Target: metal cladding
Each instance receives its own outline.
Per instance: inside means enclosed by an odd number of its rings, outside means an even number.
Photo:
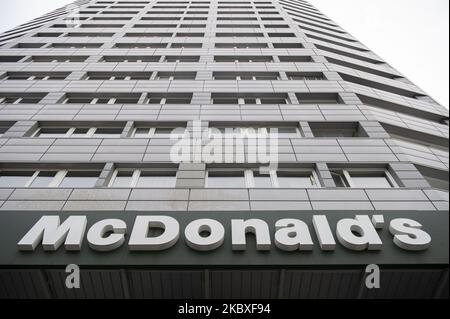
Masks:
[[[402,297],[419,298],[448,297],[448,157],[449,111],[322,13],[304,0],[107,0],[79,0],[0,35],[0,283],[0,297],[90,297],[88,290],[68,291],[60,283],[63,270],[51,268],[75,262],[93,279],[89,292],[101,297],[310,298]],[[366,264],[378,264],[385,275],[381,291],[367,291],[361,282]],[[14,284],[32,278],[33,293]],[[99,269],[110,275],[111,281],[96,276]],[[99,293],[101,286],[111,288]],[[140,289],[142,280],[149,284]]]

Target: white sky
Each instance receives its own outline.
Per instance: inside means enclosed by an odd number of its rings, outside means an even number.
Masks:
[[[443,105],[449,108],[449,0],[310,0],[311,4],[321,11],[377,54]]]
[[[449,0],[308,0],[316,7],[410,79],[434,98],[448,108],[449,102]],[[74,1],[72,0],[0,0],[0,33],[55,9]]]

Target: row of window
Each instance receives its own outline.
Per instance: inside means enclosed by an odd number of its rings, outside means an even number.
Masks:
[[[145,21],[204,21],[208,20],[208,17],[196,16],[182,16],[184,17],[176,16],[171,17],[163,16],[143,16],[138,20]],[[120,16],[102,17],[98,16],[88,17],[79,16],[75,17],[68,17],[62,20],[71,22],[78,21],[129,21],[133,19],[133,17]],[[216,16],[216,21],[259,21],[257,20],[266,21],[284,21],[284,19],[280,17],[252,17],[230,16]],[[69,24],[70,27],[72,25],[77,27],[79,24]]]
[[[192,48],[202,48],[203,43],[192,43],[188,42],[178,43],[146,43],[139,42],[135,43],[115,43],[113,48],[124,49],[150,49],[173,48],[177,49]],[[66,43],[51,43],[47,44],[43,43],[20,43],[15,46],[15,48],[27,49],[48,48],[71,48],[75,49],[84,48],[100,48],[104,43]],[[215,48],[246,49],[253,48],[251,49],[260,48],[269,48],[269,43],[261,42],[257,43],[215,43]],[[271,43],[272,47],[276,49],[279,48],[296,48],[300,49],[305,47],[300,43]]]
[[[217,125],[210,122],[209,137],[216,137],[267,137],[271,134],[278,134],[278,138],[301,138],[305,136],[301,128],[297,125],[267,126],[231,125]],[[42,125],[29,135],[32,137],[49,138],[120,138],[125,126],[102,126],[98,127],[84,126],[71,127],[65,126],[57,126],[53,125],[49,126]],[[333,138],[344,137],[366,137],[368,136],[357,122],[310,122],[309,127],[312,133],[313,137]],[[168,138],[173,134],[183,134],[185,127],[163,126],[157,126],[137,124],[132,130],[128,137],[137,138]]]
[[[256,14],[261,15],[279,15],[279,11],[238,11],[229,10],[225,11],[217,11],[217,15],[230,15],[235,14],[244,15],[252,15]],[[175,14],[179,15],[186,14],[202,14],[206,15],[211,13],[208,11],[196,11],[174,10],[155,10],[151,11],[146,12],[147,15],[164,14]],[[96,14],[107,15],[135,15],[141,13],[138,11],[121,11],[117,10],[111,11],[91,11],[83,10],[78,13],[84,15],[92,15]]]
[[[186,55],[174,56],[169,55],[165,56],[142,56],[125,55],[121,56],[103,56],[99,62],[136,62],[140,63],[145,62],[200,62],[200,56],[190,56]],[[85,62],[88,56],[33,56],[25,60],[24,61],[25,56],[0,56],[0,63],[15,62],[39,62],[50,63],[73,62]],[[257,62],[261,63],[274,62],[274,56],[252,56],[238,55],[234,56],[228,55],[216,55],[214,58],[214,62],[248,63]],[[279,62],[313,62],[312,57],[310,56],[277,56]]]
[[[273,104],[292,104],[288,94],[284,93],[211,93],[210,104],[229,104],[250,105]],[[138,93],[109,94],[107,93],[67,93],[58,103],[64,104],[138,104],[142,94]],[[192,99],[192,93],[151,93],[145,95],[142,104],[158,104],[162,105],[169,104],[190,104]],[[296,93],[295,95],[299,104],[341,104],[342,100],[337,93]],[[45,93],[0,93],[0,104],[35,104],[40,102],[46,95]]]
[[[305,12],[304,10],[300,9],[297,6],[293,7],[285,4],[281,6],[283,7],[282,8],[286,10],[289,15],[306,18],[312,21],[318,22],[329,26],[339,28],[332,21],[325,17],[320,14],[316,14],[309,12]]]
[[[151,24],[135,24],[130,28],[206,28],[208,26],[206,24],[157,24],[153,23]],[[256,24],[216,24],[216,28],[289,28],[289,25],[281,24],[262,24],[264,25]],[[126,25],[122,24],[83,24],[79,25],[75,24],[55,24],[50,27],[53,28],[122,28]],[[209,29],[212,25],[208,25]]]
[[[233,123],[219,125],[213,122],[209,122],[209,137],[230,137],[234,138],[259,137],[267,137],[276,131],[279,138],[302,138],[306,137],[304,129],[311,133],[306,136],[317,138],[367,138],[368,134],[358,122],[330,122],[309,122],[302,127],[295,123],[283,123],[283,125],[267,124],[263,126],[259,125],[243,124],[237,125]],[[106,122],[102,125],[92,126],[87,122],[81,125],[75,126],[65,125],[61,123],[55,122],[50,124],[44,123],[39,123],[39,127],[25,136],[40,138],[120,138],[124,131],[125,123]],[[405,145],[418,145],[448,152],[448,140],[444,138],[435,138],[423,133],[382,123],[382,125],[392,138]],[[136,122],[127,135],[126,138],[170,138],[171,134],[182,135],[185,131],[186,123],[178,123],[178,125],[170,125]],[[0,121],[0,137],[16,123],[11,121]]]
[[[95,4],[146,4],[144,5],[150,4],[150,1],[96,1]],[[157,1],[156,4],[190,4],[210,4],[210,1]],[[238,1],[218,1],[218,4],[251,4],[252,2],[255,4],[272,4],[272,2],[270,1],[242,1],[244,2]]]
[[[207,169],[205,183],[205,188],[318,188],[322,187],[319,177],[314,169],[291,169],[271,170],[266,173],[261,173],[257,170],[251,169]],[[43,170],[0,170],[0,187],[17,188],[21,187],[42,188],[50,187],[71,188],[94,188],[100,176],[101,170],[81,170],[71,169],[56,170],[47,169]],[[128,188],[174,188],[176,184],[176,169],[144,169],[120,168],[115,170],[107,183],[107,187]],[[337,187],[366,188],[390,188],[399,187],[395,180],[387,170],[383,169],[365,170],[338,169],[331,172]]]
[[[36,171],[28,170],[19,171],[13,170],[2,170],[0,173],[0,187],[6,187],[10,188],[17,187],[42,187],[81,188],[87,187],[88,188],[94,187],[100,175],[101,171],[97,170],[40,170]]]
[[[87,72],[81,80],[108,80],[110,81],[119,80],[195,80],[197,72]],[[213,80],[281,80],[279,72],[212,72]],[[65,80],[70,73],[66,72],[9,72],[0,77],[0,80],[50,80]],[[324,74],[320,72],[286,72],[287,80],[325,80]]]
[[[197,9],[201,8],[206,9],[210,8],[210,6],[202,5],[173,5],[175,4],[167,5],[159,5],[157,4],[151,7],[153,9]],[[125,8],[130,9],[142,9],[146,6],[130,5],[115,6],[97,5],[91,5],[85,8],[90,9],[121,9]],[[221,9],[250,9],[254,8],[261,9],[275,9],[275,6],[256,6],[258,5],[252,6],[245,5],[233,6],[220,5],[216,8]],[[203,4],[209,4],[208,2]]]
[[[182,37],[204,37],[206,33],[200,32],[179,32],[175,33],[167,32],[128,32],[123,35],[123,37],[144,37],[159,38]],[[282,33],[278,32],[276,33],[270,32],[266,33],[244,32],[216,32],[214,36],[218,38],[223,37],[266,37],[264,36],[280,38],[285,37],[296,37],[295,33]],[[115,33],[98,32],[86,33],[75,33],[71,32],[64,35],[64,37],[113,37]],[[39,33],[34,36],[37,37],[58,37],[62,35],[62,33]]]
[[[207,169],[204,187],[221,189],[238,188],[323,188],[315,169],[286,169],[272,170],[262,174],[256,169]],[[96,187],[102,169],[62,169],[14,170],[2,169],[0,173],[0,188],[90,188]],[[105,185],[112,188],[174,188],[176,184],[176,168],[119,168],[115,170]],[[331,168],[330,172],[337,188],[396,188],[401,187],[388,170],[379,168],[367,169],[341,168],[335,169]],[[449,183],[448,174],[430,168],[418,166],[418,170],[431,186],[445,191],[449,191]]]

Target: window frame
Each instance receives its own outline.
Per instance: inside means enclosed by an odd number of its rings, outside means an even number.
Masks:
[[[34,169],[26,170],[28,169],[22,170],[18,169],[4,170],[0,170],[0,176],[3,171],[16,171],[20,172],[24,171],[28,171],[31,173],[29,177],[24,186],[18,187],[13,188],[32,188],[30,189],[37,188],[61,188],[60,186],[66,176],[69,172],[76,171],[86,172],[87,171],[98,171],[99,174],[97,178],[97,182],[101,173],[101,169],[95,169],[97,170],[91,169],[60,169],[56,168],[54,169],[48,168],[50,169],[40,169],[32,170]],[[52,179],[47,186],[32,187],[33,182],[36,180],[41,172],[50,172],[56,172]],[[94,188],[92,187],[82,187],[79,186],[75,187],[63,187],[66,188]]]
[[[177,170],[169,167],[165,168],[127,168],[116,168],[110,178],[107,187],[110,188],[152,188],[156,189],[160,188],[169,189],[175,188],[177,180],[177,175],[176,177]],[[138,183],[141,176],[142,171],[149,171],[162,172],[162,173],[170,171],[175,173],[173,187],[160,187],[162,186],[154,187],[137,187]],[[128,171],[132,172],[130,183],[130,185],[126,186],[113,186],[120,171]]]
[[[273,126],[262,127],[249,125],[247,126],[242,126],[238,125],[234,126],[230,125],[231,126],[216,125],[218,126],[212,126],[208,127],[208,138],[214,138],[217,133],[212,130],[220,130],[221,137],[225,137],[226,131],[228,129],[233,129],[234,131],[233,138],[238,137],[244,138],[269,137],[270,129],[277,128],[275,129],[290,128],[295,129],[295,133],[281,133],[283,134],[278,133],[278,138],[305,138],[299,126],[279,126],[281,127]],[[247,131],[245,130],[251,129],[255,130],[256,135],[243,134],[242,130]],[[226,130],[223,134],[222,130]],[[236,132],[237,129],[239,129],[239,132]]]
[[[357,186],[356,186],[354,182],[352,177],[352,173],[362,173],[370,175],[371,174],[375,175],[382,173],[386,179],[386,181],[392,186],[389,188],[400,188],[400,186],[388,169],[357,169],[348,168],[344,169],[331,169],[330,172],[338,175],[341,179],[343,178],[344,185],[349,185],[344,187],[335,186],[341,188],[362,188]],[[371,189],[374,187],[362,187],[365,189]],[[385,189],[383,188],[377,187],[373,189]],[[335,172],[342,172],[342,174],[338,174]]]
[[[105,126],[87,127],[47,127],[43,126],[45,127],[39,127],[35,130],[31,136],[33,138],[99,138],[103,139],[104,138],[108,139],[113,138],[120,138],[120,136],[116,137],[110,136],[112,137],[95,137],[95,133],[100,129],[106,128],[106,129],[110,128],[111,129],[122,129],[122,133],[120,135],[123,133],[124,128],[122,127],[109,127]],[[51,137],[42,137],[38,136],[42,130],[48,128],[61,128],[63,129],[68,128],[68,131],[63,136]],[[87,129],[85,136],[73,136],[76,130],[82,128]]]
[[[169,138],[172,136],[172,132],[178,128],[179,127],[171,126],[135,126],[137,127],[133,127],[132,132],[130,135],[131,138]],[[138,129],[148,129],[148,133],[144,136],[140,137],[136,137],[136,133]],[[157,134],[157,129],[170,129],[172,130],[170,134]]]
[[[322,184],[316,170],[313,168],[304,168],[280,169],[276,170],[274,169],[270,169],[267,175],[270,177],[271,187],[256,187],[255,178],[255,172],[257,172],[257,168],[247,168],[225,169],[214,168],[210,169],[207,169],[205,175],[205,188],[210,188],[208,185],[209,173],[210,171],[217,172],[243,172],[244,184],[246,189],[305,189],[305,187],[301,187],[295,188],[296,187],[286,188],[280,187],[278,179],[278,172],[303,173],[310,174],[310,178],[313,186],[311,187],[307,187],[307,189],[312,188],[323,188]],[[242,189],[239,187],[228,187],[222,189]]]

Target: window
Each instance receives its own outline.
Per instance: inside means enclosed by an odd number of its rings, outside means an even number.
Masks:
[[[236,49],[241,48],[268,48],[268,44],[266,43],[216,43],[215,46],[215,48],[232,48]]]
[[[14,122],[7,122],[1,121],[0,124],[0,137],[2,137],[4,133],[5,133],[16,123]]]
[[[68,93],[61,103],[66,104],[137,104],[141,95],[142,94],[125,93],[118,95],[106,93],[98,94],[73,93],[72,93]]]
[[[102,11],[101,14],[130,14],[130,15],[139,13],[139,11]],[[93,11],[94,14],[98,12],[97,11]],[[83,11],[79,12],[82,14],[83,14]]]
[[[332,177],[337,187],[365,188],[395,188],[399,187],[398,185],[390,173],[385,169],[368,170],[364,169],[341,169],[337,170],[333,169],[331,172]]]
[[[100,43],[54,43],[49,46],[52,48],[69,48],[73,49],[84,48],[99,48],[104,44]]]
[[[57,171],[39,171],[31,182],[29,186],[30,187],[43,187],[41,188],[49,187],[51,183],[55,177],[57,173]]]
[[[139,177],[137,181],[136,187],[155,188],[174,188],[176,183],[176,171],[167,172],[163,171],[141,170]]]
[[[178,26],[175,24],[136,24],[132,27],[135,28],[175,28]]]
[[[338,41],[334,41],[327,38],[322,37],[307,33],[304,34],[308,37],[308,38],[318,40],[323,42],[327,42],[333,45],[334,45],[347,48],[353,50],[364,52],[369,52],[369,50],[345,43]]]
[[[340,104],[343,102],[342,101],[337,93],[297,93],[296,96],[300,104]]]
[[[87,32],[83,33],[79,32],[81,33],[68,33],[64,36],[67,37],[110,37],[114,36],[114,33],[107,33],[93,32],[89,33]]]
[[[280,17],[261,17],[261,20],[264,21],[283,21],[284,19]]]
[[[109,183],[109,187],[113,187],[117,188],[121,187],[128,188],[174,188],[176,184],[176,169],[136,169],[118,168],[114,173]]]
[[[96,21],[104,21],[109,20],[113,21],[114,20],[118,21],[123,20],[130,20],[133,18],[129,17],[92,17],[91,20]],[[82,20],[84,20],[83,18]]]
[[[262,93],[258,94],[250,93],[212,93],[211,96],[212,100],[212,104],[288,104],[289,100],[287,94],[279,93]]]
[[[45,138],[119,138],[123,130],[123,126],[119,127],[54,127],[48,127],[44,126],[37,129],[32,135],[32,137]]]
[[[415,98],[420,100],[421,97],[425,97],[425,95],[419,94],[412,90],[400,88],[375,81],[370,80],[366,79],[360,77],[352,76],[340,72],[338,73],[344,81],[371,88],[378,90],[380,90],[398,95],[403,96],[410,98]]]
[[[110,187],[131,187],[131,182],[133,179],[134,170],[119,170],[117,171],[116,171],[115,175],[110,184]]]
[[[34,72],[8,72],[6,75],[5,79],[10,80],[44,80],[42,81],[51,80],[64,80],[69,74],[70,73],[62,72],[38,72],[40,73]]]
[[[317,72],[319,73],[314,73],[294,72],[288,72],[286,75],[288,76],[289,80],[325,80],[323,73]]]
[[[321,45],[315,44],[316,48],[323,51],[329,52],[340,55],[366,62],[371,63],[375,65],[380,65],[385,64],[385,62],[368,57],[357,54],[350,53],[346,51],[336,49],[328,47]]]
[[[243,24],[231,23],[229,24],[218,24],[217,23],[216,28],[243,28],[258,29],[260,28],[259,24]],[[231,34],[232,37],[233,35],[233,33],[229,33]],[[262,33],[257,33],[260,34]]]
[[[66,137],[68,133],[69,129],[70,128],[39,128],[34,135],[34,137],[47,138],[53,138]]]
[[[215,56],[214,59],[215,62],[235,62],[233,63],[246,62],[250,63],[253,62],[273,62],[273,58],[270,56]]]
[[[4,170],[0,171],[0,187],[12,188],[17,187],[48,188],[46,187],[77,188],[90,188],[95,186],[101,171],[97,169],[87,170],[76,169],[72,170],[59,170],[43,169],[41,170]]]
[[[172,35],[172,33],[127,33],[123,36],[128,37],[171,37]]]
[[[272,188],[273,186],[273,178],[272,174],[263,174],[258,171],[253,171],[253,176],[254,188]]]
[[[311,62],[312,60],[311,56],[279,56],[280,63],[281,62],[300,62],[298,63],[305,62]]]
[[[150,80],[152,73],[150,72],[88,72],[85,78],[85,80],[108,80],[112,81],[117,80]]]
[[[304,168],[306,169],[281,169],[277,171],[271,169],[267,174],[256,169],[221,169],[209,169],[207,172],[206,187],[209,188],[316,188],[321,187],[316,173],[314,169]]]
[[[300,129],[297,127],[279,127],[277,128],[278,132],[278,136],[281,138],[298,138],[302,137],[302,135]]]
[[[268,36],[271,37],[295,37],[297,36],[293,33],[268,33]]]
[[[136,49],[140,49],[157,48],[165,48],[167,47],[167,43],[117,43],[113,46],[116,48]]]
[[[144,20],[150,21],[148,20],[153,21],[151,20],[155,21],[159,20],[160,21],[175,21],[180,20],[180,17],[143,17],[139,20],[146,21]]]
[[[449,176],[448,171],[444,171],[424,166],[419,165],[415,165],[418,170],[427,181],[429,183],[431,187],[448,192],[449,190]]]
[[[273,43],[273,47],[276,48],[304,48],[304,46],[300,43]]]
[[[221,21],[256,21],[257,19],[258,18],[248,17],[220,17],[220,16],[216,18],[218,19],[216,20]]]
[[[337,59],[329,58],[331,57],[326,57],[326,60],[330,63],[343,66],[349,68],[362,71],[368,73],[374,74],[383,77],[391,79],[395,79],[399,76],[391,73],[387,73],[390,71],[389,70],[388,68],[387,70],[383,68],[382,70],[376,69],[371,68],[348,62]]]
[[[95,138],[120,138],[120,136],[123,130],[123,128],[97,128],[93,134],[92,137]]]
[[[330,138],[353,137],[368,137],[367,133],[364,130],[359,124],[358,122],[310,122],[309,125],[314,136],[314,137],[325,138]]]
[[[216,13],[220,15],[222,14],[226,14],[224,15],[231,14],[243,14],[248,15],[255,14],[255,12],[251,11],[219,11]]]
[[[248,126],[234,126],[236,127],[228,126],[221,126],[219,125],[210,127],[209,132],[209,137],[224,138],[230,137],[253,138],[269,138],[269,134],[277,134],[278,138],[301,138],[302,136],[299,128],[295,126],[290,126],[278,127],[274,126],[268,127],[260,127],[256,126],[252,127]]]
[[[279,73],[275,72],[213,72],[213,76],[214,80],[278,80],[279,78]]]
[[[214,35],[217,37],[262,37],[265,35],[262,33],[224,33],[218,32]]]
[[[384,123],[380,123],[382,126],[392,138],[396,140],[396,143],[403,147],[417,149],[417,145],[438,149],[448,153],[449,148],[448,139],[444,137],[440,137],[416,131],[409,129],[396,126]]]
[[[153,10],[155,11],[149,11],[145,14],[154,15],[169,14],[171,15],[182,14],[185,12],[183,11],[159,11]]]
[[[31,58],[31,62],[46,63],[54,63],[73,62],[83,62],[89,57],[85,56],[34,56]]]
[[[164,60],[166,62],[198,62],[199,60],[199,56],[166,56]]]
[[[47,94],[35,93],[10,93],[12,94],[5,93],[1,93],[0,96],[0,104],[36,104],[40,102],[46,95]]]
[[[101,172],[97,171],[67,171],[63,178],[61,183],[60,183],[59,187],[70,188],[89,188],[94,187]]]
[[[102,62],[122,62],[126,63],[131,62],[157,62],[159,61],[161,57],[159,56],[136,56],[129,55],[125,56],[105,56],[102,58]]]
[[[44,46],[44,44],[42,43],[20,43],[16,45],[15,48],[40,48]]]
[[[187,38],[194,37],[204,37],[204,33],[200,33],[190,32],[191,33],[184,32],[183,32],[176,33],[175,37],[189,37]]]
[[[89,19],[89,17],[79,17],[69,16],[69,17],[62,19],[65,21],[77,21],[77,19],[80,20],[84,21]],[[95,20],[97,19],[92,19]]]
[[[187,16],[182,20],[187,21],[202,21],[207,20],[207,17],[191,17]]]
[[[207,172],[206,187],[209,188],[246,188],[246,184],[244,176],[244,171],[216,171],[212,170]]]
[[[444,115],[439,115],[435,113],[431,113],[427,111],[421,110],[407,106],[406,105],[408,104],[399,100],[395,102],[391,102],[394,100],[388,100],[384,97],[376,98],[368,96],[361,94],[357,94],[357,96],[361,101],[364,104],[370,107],[371,110],[378,112],[384,110],[388,111],[389,113],[396,112],[418,118],[420,118],[415,121],[429,120],[441,124],[445,125],[445,121],[448,121],[448,117]],[[381,112],[385,114],[387,112]]]
[[[148,127],[143,125],[139,125],[135,127],[132,133],[132,137],[137,138],[170,138],[174,134],[179,134],[183,135],[185,132],[185,128],[186,124],[185,123],[181,125],[176,127],[175,126],[171,127],[157,126],[159,127]]]
[[[272,24],[271,24],[267,24],[263,26],[266,28],[289,28],[289,25]]]
[[[150,104],[190,104],[191,102],[192,97],[192,93],[152,93],[148,95],[147,99],[147,103]]]
[[[172,43],[170,47],[171,48],[200,48],[202,47],[202,43]]]
[[[318,180],[314,173],[310,171],[301,172],[293,171],[278,171],[277,174],[277,180],[279,188],[313,188],[320,187]]]
[[[24,58],[24,56],[0,56],[0,63],[9,63],[18,62]]]
[[[38,33],[33,36],[35,37],[58,37],[62,35],[62,33]]]
[[[26,186],[28,181],[30,180],[34,173],[33,171],[6,171],[2,170],[1,172],[0,170],[0,187],[9,188],[20,187],[24,187]]]
[[[188,79],[194,80],[196,76],[196,72],[158,72],[156,78],[158,80],[190,80]]]

